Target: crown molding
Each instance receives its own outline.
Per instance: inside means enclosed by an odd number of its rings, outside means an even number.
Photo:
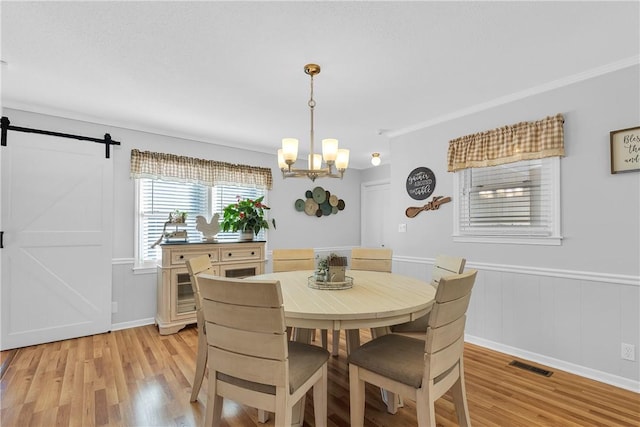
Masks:
[[[640,55],[630,57],[576,74],[559,79],[508,95],[500,97],[484,103],[474,105],[430,120],[406,127],[394,130],[386,131],[383,134],[388,137],[395,137],[403,135],[434,126],[449,121],[463,117],[509,103],[580,82],[627,68],[640,64]]]

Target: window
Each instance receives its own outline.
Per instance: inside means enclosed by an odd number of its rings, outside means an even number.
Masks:
[[[455,173],[455,186],[458,192],[458,197],[454,198],[455,210],[454,241],[470,241],[556,245],[560,244],[559,180],[559,157],[549,157],[544,159],[526,160],[489,167],[464,169]]]
[[[142,178],[136,180],[137,204],[137,242],[136,257],[139,264],[154,264],[161,256],[160,246],[151,247],[161,236],[170,212],[177,210],[187,212],[187,232],[189,241],[200,241],[201,233],[196,230],[195,218],[199,215],[204,216],[208,222],[216,211],[222,216],[222,212],[225,206],[236,201],[237,196],[244,198],[257,198],[266,194],[266,190],[250,187],[227,185],[221,185],[212,187],[198,184]],[[229,240],[234,242],[239,237],[237,232],[220,232],[217,236],[219,241]],[[257,237],[258,241],[265,239],[265,231],[261,230]]]

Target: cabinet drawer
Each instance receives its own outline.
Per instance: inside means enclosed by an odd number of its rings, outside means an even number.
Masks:
[[[211,262],[219,262],[219,253],[218,248],[206,251],[182,250],[177,250],[171,251],[171,255],[170,258],[172,266],[185,265],[186,261],[189,259],[203,255],[209,255]]]
[[[221,265],[220,272],[220,277],[235,278],[241,278],[253,276],[263,273],[263,262],[241,262],[237,263]]]
[[[227,262],[249,260],[262,260],[262,252],[260,246],[243,246],[240,247],[221,249],[221,262]]]

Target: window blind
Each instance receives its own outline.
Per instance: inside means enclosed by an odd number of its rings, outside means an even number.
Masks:
[[[459,188],[459,234],[474,235],[512,235],[551,236],[554,232],[552,165],[551,158],[530,160],[483,168],[470,168],[459,172],[464,183]]]
[[[189,241],[200,241],[202,235],[196,228],[195,217],[202,214],[209,222],[215,212],[220,213],[220,220],[225,206],[236,201],[236,196],[243,198],[257,198],[264,195],[265,191],[257,188],[227,185],[220,185],[213,187],[192,183],[143,178],[139,180],[139,253],[143,260],[152,260],[159,259],[161,255],[159,246],[151,247],[163,233],[164,224],[168,221],[169,214],[176,209],[187,213],[186,228]],[[238,241],[238,232],[221,232],[217,235],[218,241]],[[262,229],[255,239],[265,241],[265,233]]]
[[[186,229],[189,239],[193,239],[201,234],[195,229],[195,216],[208,212],[208,187],[191,183],[183,183],[160,180],[140,179],[140,203],[139,207],[140,223],[140,252],[144,260],[160,259],[160,247],[150,248],[163,233],[164,225],[168,220],[169,214],[176,209],[187,213]]]

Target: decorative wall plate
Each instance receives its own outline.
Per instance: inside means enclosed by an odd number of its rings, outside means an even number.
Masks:
[[[304,210],[307,215],[315,215],[317,210],[318,210],[318,204],[312,199],[310,198],[306,200]]]
[[[315,187],[313,190],[313,198],[316,203],[320,204],[326,201],[326,197],[327,199],[326,192],[322,187]]]

